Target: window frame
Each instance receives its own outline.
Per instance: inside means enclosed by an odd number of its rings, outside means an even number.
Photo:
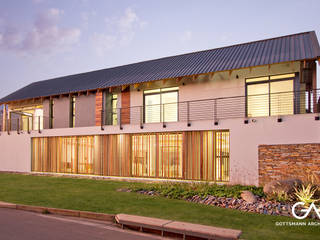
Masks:
[[[50,99],[49,102],[49,129],[53,129],[54,125],[54,99]]]
[[[75,114],[76,106],[76,98],[75,96],[71,96],[70,99],[70,110],[69,108],[70,112],[69,125],[70,128],[75,128],[75,118],[76,112]]]
[[[296,72],[288,72],[290,73],[274,74],[265,76],[260,76],[245,78],[245,116],[249,118],[248,113],[248,85],[255,85],[268,83],[268,101],[269,105],[268,114],[267,116],[272,116],[271,113],[271,93],[270,91],[271,87],[271,83],[275,82],[279,82],[284,81],[293,80],[293,86],[294,98],[296,97],[295,95],[296,83],[296,79],[298,75],[298,73]],[[266,77],[269,79],[267,80],[252,82],[247,82],[248,79],[259,78],[263,78],[261,77]],[[294,74],[294,76],[292,77],[281,78],[275,79],[271,79],[271,77],[276,76],[286,75],[288,74]],[[294,100],[293,105],[293,113],[295,113],[296,106],[296,102]],[[251,116],[254,117],[256,116]]]
[[[113,126],[118,124],[118,113],[117,108],[119,96],[117,95],[119,94],[113,93],[111,99],[111,110],[112,114],[111,118],[112,124]],[[114,106],[114,102],[116,102],[116,108],[112,107]],[[114,119],[114,116],[116,116],[116,119]]]
[[[146,123],[146,106],[152,106],[150,105],[146,105],[145,101],[146,97],[147,96],[156,95],[160,95],[160,117],[159,122],[150,122],[153,123],[159,123],[164,122],[164,119],[162,119],[163,111],[162,97],[162,93],[171,93],[176,92],[177,94],[177,103],[176,101],[177,107],[177,123],[179,120],[179,88],[178,86],[176,87],[171,87],[163,88],[151,89],[143,91],[143,123]],[[145,91],[155,90],[159,90],[158,92],[145,93]],[[176,88],[178,89],[165,91],[164,89],[173,89],[171,88]]]

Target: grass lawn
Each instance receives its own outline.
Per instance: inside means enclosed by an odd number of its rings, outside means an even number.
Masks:
[[[0,201],[32,205],[69,209],[82,210],[107,213],[112,214],[123,213],[177,220],[222,227],[238,229],[243,231],[242,239],[318,239],[320,235],[320,226],[316,227],[306,226],[285,227],[275,226],[275,222],[280,221],[296,221],[292,218],[262,215],[215,207],[191,203],[181,200],[174,200],[156,196],[148,196],[135,193],[117,192],[116,189],[141,184],[114,181],[83,179],[76,179],[57,177],[38,176],[7,174],[0,174]]]

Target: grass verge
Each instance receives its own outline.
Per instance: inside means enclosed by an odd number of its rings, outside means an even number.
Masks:
[[[320,234],[320,226],[276,226],[275,222],[292,222],[297,221],[292,218],[276,216],[261,215],[252,213],[247,213],[236,210],[226,209],[187,202],[183,200],[178,200],[165,198],[158,196],[149,196],[133,193],[135,192],[117,192],[117,188],[127,188],[133,185],[137,187],[142,183],[132,183],[112,181],[84,179],[76,179],[57,177],[39,176],[8,174],[0,174],[0,201],[23,204],[59,208],[99,212],[112,214],[123,213],[162,218],[230,228],[239,229],[243,231],[242,238],[247,239],[317,239]]]

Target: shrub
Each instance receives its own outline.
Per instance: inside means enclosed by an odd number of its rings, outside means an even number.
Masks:
[[[210,195],[218,197],[229,197],[240,198],[241,192],[245,190],[251,191],[252,193],[261,197],[264,196],[263,189],[260,187],[251,186],[233,185],[224,185],[204,183],[155,183],[153,184],[144,184],[140,186],[132,186],[131,189],[136,192],[144,190],[145,191],[153,191],[157,192],[160,196],[164,196],[169,198],[178,199],[186,199],[196,195],[203,197]]]
[[[277,191],[279,192],[274,192],[270,194],[267,195],[267,199],[270,200],[274,200],[278,202],[284,203],[293,201],[294,197],[286,192],[284,191]]]
[[[302,185],[300,189],[295,188],[295,196],[296,196],[298,201],[303,202],[304,202],[306,206],[308,206],[312,203],[320,200],[314,199],[313,198],[313,197],[317,190],[318,189],[311,184],[306,185],[308,186]]]

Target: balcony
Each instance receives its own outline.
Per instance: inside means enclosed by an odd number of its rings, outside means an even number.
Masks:
[[[102,129],[109,125],[115,125],[122,129],[122,125],[139,125],[142,129],[146,124],[161,123],[164,128],[168,122],[183,122],[188,126],[192,126],[192,122],[208,120],[217,125],[221,120],[235,118],[240,118],[244,119],[262,117],[275,116],[279,117],[289,115],[315,113],[320,113],[320,89],[306,91],[292,91],[267,94],[261,94],[245,96],[239,96],[220,98],[216,98],[200,100],[153,105],[135,106],[128,108],[117,108],[106,111],[102,110],[100,118],[96,125],[100,125]],[[41,129],[48,129],[50,120],[49,116],[28,116],[16,114],[11,114],[11,118],[1,121],[0,126],[1,131],[6,131],[10,134],[10,131],[25,132],[37,131],[41,133]]]

